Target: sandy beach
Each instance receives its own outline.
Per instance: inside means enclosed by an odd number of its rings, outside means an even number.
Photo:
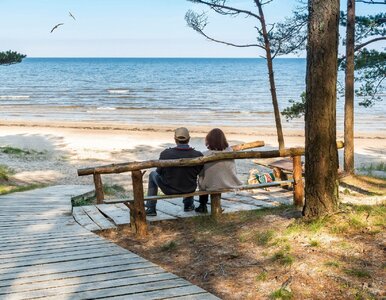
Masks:
[[[159,154],[164,148],[173,146],[173,132],[174,126],[129,126],[98,123],[62,123],[2,122],[0,126],[0,148],[6,146],[34,151],[31,155],[19,155],[0,153],[0,164],[10,167],[15,173],[12,179],[27,183],[69,184],[92,184],[92,177],[77,177],[77,168],[150,159],[157,159]],[[361,135],[355,139],[356,168],[360,168],[386,161],[386,135],[373,134]],[[266,146],[259,149],[264,150],[277,148],[277,142],[274,128],[252,128],[222,127],[231,145],[258,140],[264,141]],[[189,128],[191,132],[191,145],[198,150],[205,150],[204,139],[206,133],[213,127],[195,126]],[[304,136],[300,130],[285,131],[286,147],[304,146]],[[104,176],[103,181],[109,184],[120,184],[129,189],[130,185],[130,177],[126,174]],[[254,164],[249,160],[241,160],[237,162],[238,173],[243,180],[247,178],[249,169],[253,168]],[[339,150],[339,155],[342,162],[343,151]],[[343,140],[342,136],[338,134],[338,139]]]

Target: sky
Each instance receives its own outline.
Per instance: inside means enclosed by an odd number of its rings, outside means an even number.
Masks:
[[[184,17],[186,12],[191,9],[198,12],[209,11],[209,22],[206,32],[217,39],[240,43],[255,43],[255,22],[252,18],[221,16],[210,12],[207,7],[184,0],[0,0],[0,51],[11,50],[26,54],[30,57],[255,57],[262,54],[261,50],[254,48],[237,48],[210,42],[187,26]],[[264,7],[267,23],[273,23],[282,20],[292,12],[300,4],[295,0],[275,0]],[[380,5],[368,5],[357,3],[357,14],[369,14],[379,11]],[[229,5],[254,10],[253,0],[228,0]],[[49,32],[57,23],[65,23],[52,33]],[[76,17],[75,21],[69,15],[69,11]]]

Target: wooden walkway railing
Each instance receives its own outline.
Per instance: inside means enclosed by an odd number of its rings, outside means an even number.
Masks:
[[[138,236],[145,236],[147,233],[146,217],[144,205],[143,174],[141,170],[158,167],[179,167],[201,165],[210,162],[231,159],[248,159],[286,157],[293,157],[293,178],[294,204],[299,207],[303,207],[304,189],[302,174],[301,157],[305,152],[304,147],[297,147],[295,148],[288,148],[280,150],[262,151],[237,151],[213,154],[209,156],[205,156],[196,158],[190,158],[167,160],[152,160],[136,162],[131,162],[79,169],[77,174],[80,176],[93,175],[97,200],[98,203],[102,203],[104,198],[101,176],[101,174],[108,174],[128,172],[132,172],[132,178],[134,199],[133,203],[126,203],[129,207],[135,222],[134,227]],[[251,144],[237,145],[238,149],[248,149],[255,146]],[[338,149],[343,148],[344,143],[338,140],[337,145]],[[219,194],[213,190],[212,194]]]

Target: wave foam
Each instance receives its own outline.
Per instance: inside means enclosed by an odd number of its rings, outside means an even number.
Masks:
[[[29,99],[30,97],[31,96],[19,95],[2,95],[1,94],[0,99],[13,99],[17,100],[22,99]]]
[[[111,94],[128,94],[129,92],[129,90],[127,89],[108,89],[107,92]]]

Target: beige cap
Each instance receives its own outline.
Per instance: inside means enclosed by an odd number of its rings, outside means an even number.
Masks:
[[[188,129],[184,127],[180,127],[175,130],[175,139],[178,141],[186,141],[190,139],[190,137]]]

